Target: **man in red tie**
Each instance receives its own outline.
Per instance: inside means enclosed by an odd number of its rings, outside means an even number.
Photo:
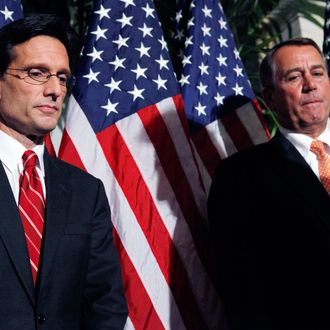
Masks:
[[[275,137],[268,142],[236,154],[222,161],[215,174],[211,188],[208,205],[210,228],[216,256],[217,279],[216,284],[227,314],[231,328],[237,330],[320,330],[330,329],[330,162],[330,124],[329,120],[330,102],[330,86],[325,59],[316,43],[309,38],[298,38],[285,41],[274,47],[261,63],[260,73],[264,98],[268,105],[277,115],[280,127]]]
[[[74,82],[69,63],[67,31],[61,21],[53,17],[38,15],[16,21],[0,29],[0,200],[1,204],[0,225],[0,329],[15,330],[45,329],[49,330],[98,329],[122,329],[126,323],[127,311],[118,259],[112,240],[110,211],[102,183],[90,175],[48,155],[43,142],[44,135],[56,127],[67,90]]]

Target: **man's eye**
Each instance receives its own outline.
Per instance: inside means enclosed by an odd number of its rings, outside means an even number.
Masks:
[[[57,76],[60,82],[63,83],[67,83],[68,79],[68,78],[66,74],[58,74],[58,76]]]
[[[37,69],[31,69],[28,71],[30,76],[36,78],[40,77],[44,77],[46,75],[45,72],[41,71],[43,70]]]
[[[288,81],[294,81],[299,79],[300,77],[300,75],[293,75],[288,77]]]

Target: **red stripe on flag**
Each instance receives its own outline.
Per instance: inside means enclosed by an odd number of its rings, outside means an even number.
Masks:
[[[162,272],[172,292],[181,314],[183,320],[186,326],[191,329],[203,329],[207,328],[196,302],[186,271],[174,246],[171,238],[160,216],[156,206],[145,182],[123,138],[115,125],[113,125],[108,128],[98,133],[97,137],[102,148],[105,156],[131,208],[134,213],[155,257]],[[153,130],[159,132],[154,125]]]
[[[269,139],[271,138],[271,134],[270,133],[262,111],[260,104],[257,99],[252,99],[251,102],[256,113],[259,119],[259,120],[263,127],[265,131],[266,135],[268,138]]]
[[[252,141],[248,132],[245,127],[242,123],[240,119],[237,115],[236,111],[231,111],[220,117],[220,119],[234,144],[237,150],[243,150],[254,145]]]
[[[77,151],[75,146],[72,141],[66,129],[64,129],[63,132],[58,158],[78,167],[86,171],[86,169]]]
[[[126,298],[129,310],[129,316],[136,330],[162,330],[164,327],[150,299],[136,270],[119,238],[117,231],[113,227],[113,233],[114,243],[118,252],[120,261]]]
[[[45,146],[50,156],[56,157],[56,153],[51,139],[50,133],[48,133],[44,136],[44,140]]]
[[[216,167],[220,163],[221,159],[220,155],[214,145],[208,133],[206,128],[202,128],[196,132],[191,135],[192,139],[201,159],[209,174],[212,178]]]
[[[189,227],[198,253],[208,272],[211,273],[210,258],[210,241],[207,234],[206,220],[202,216],[194,200],[194,196],[179,159],[172,139],[169,133],[166,125],[156,106],[152,105],[138,112],[140,118],[150,139],[154,146],[163,169],[170,184],[180,207]]]

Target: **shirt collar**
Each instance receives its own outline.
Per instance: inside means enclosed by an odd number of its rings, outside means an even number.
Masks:
[[[23,153],[27,150],[23,145],[13,138],[0,130],[0,160],[9,171],[13,172],[18,169],[19,173],[21,173],[23,169],[22,158]],[[38,160],[37,166],[44,177],[45,176],[43,154],[44,156],[44,144],[35,146],[32,150],[37,154]]]
[[[281,126],[280,125],[279,130],[298,150],[304,157],[307,157],[310,151],[310,147],[313,140],[312,138],[307,135],[289,130]],[[327,144],[328,148],[330,148],[330,119],[329,121],[328,119],[326,128],[317,138],[317,140],[321,141]]]

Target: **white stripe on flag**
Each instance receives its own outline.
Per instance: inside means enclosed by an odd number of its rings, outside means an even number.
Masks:
[[[262,143],[268,141],[267,134],[266,136],[265,130],[261,123],[257,114],[253,107],[252,103],[248,102],[236,110],[237,114],[237,115],[240,119],[240,120],[246,129],[254,145]]]

